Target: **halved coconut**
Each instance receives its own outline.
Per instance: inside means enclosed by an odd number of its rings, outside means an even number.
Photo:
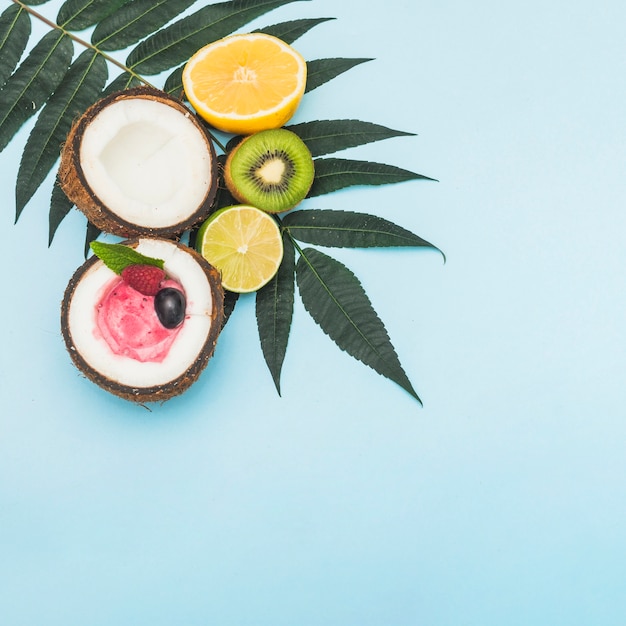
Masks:
[[[213,353],[223,322],[223,291],[218,271],[194,250],[178,242],[154,238],[141,238],[124,242],[146,256],[163,260],[169,283],[176,283],[181,287],[186,299],[184,321],[174,330],[166,350],[154,358],[124,354],[124,346],[112,346],[103,327],[99,311],[108,294],[124,281],[96,257],[91,257],[77,270],[67,286],[61,308],[61,327],[66,346],[74,363],[85,376],[109,392],[126,399],[137,402],[164,401],[185,391],[198,377]],[[143,296],[137,292],[142,307],[154,306],[154,297]],[[131,329],[134,322],[130,319],[122,321]]]
[[[125,237],[148,235],[165,236],[181,233],[203,220],[208,215],[217,190],[217,160],[212,140],[198,118],[180,101],[159,90],[148,87],[137,87],[105,97],[90,107],[74,124],[62,149],[59,176],[60,185],[70,200],[101,230]]]

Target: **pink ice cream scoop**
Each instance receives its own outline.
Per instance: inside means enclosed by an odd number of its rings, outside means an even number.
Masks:
[[[141,362],[161,362],[167,355],[172,344],[182,325],[172,328],[166,328],[160,321],[155,308],[155,297],[144,295],[129,285],[122,278],[116,278],[105,292],[97,307],[97,327],[113,353],[131,358]],[[182,286],[174,280],[164,280],[161,288],[171,287],[182,292]]]

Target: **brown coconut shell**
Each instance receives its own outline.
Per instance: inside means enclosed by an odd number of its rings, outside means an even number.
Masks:
[[[72,125],[61,151],[61,160],[58,174],[59,184],[66,195],[86,216],[91,223],[102,231],[125,237],[153,236],[169,237],[190,229],[205,219],[209,214],[217,191],[218,171],[217,158],[213,142],[206,128],[195,114],[179,100],[163,91],[147,86],[140,86],[111,94],[92,105]],[[107,207],[91,188],[84,175],[80,161],[80,147],[84,132],[93,119],[106,107],[122,99],[147,99],[165,104],[181,112],[196,126],[206,140],[207,149],[210,155],[213,178],[204,200],[195,212],[185,220],[164,228],[149,227],[127,221]]]
[[[184,392],[198,379],[214,352],[218,337],[224,323],[224,293],[219,272],[195,250],[179,242],[169,241],[189,254],[196,260],[206,275],[211,288],[213,306],[210,331],[198,356],[183,373],[165,384],[147,387],[132,387],[107,378],[91,366],[80,353],[75,345],[69,325],[69,311],[74,291],[83,277],[93,265],[103,262],[94,255],[78,268],[67,285],[61,305],[61,329],[67,350],[74,364],[84,376],[103,389],[119,397],[136,403],[163,402]],[[138,239],[121,242],[132,247],[136,247]]]

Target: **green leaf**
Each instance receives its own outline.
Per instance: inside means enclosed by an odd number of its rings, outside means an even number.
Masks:
[[[305,92],[309,92],[334,78],[339,75],[358,65],[373,60],[370,58],[327,58],[307,61],[307,83]]]
[[[49,1],[50,0],[22,0],[22,3],[29,6],[37,6]]]
[[[282,221],[283,228],[288,231],[290,235],[299,241],[329,247],[365,248],[374,247],[428,247],[438,250],[433,245],[411,232],[387,220],[377,216],[358,212],[335,210],[321,210],[311,209],[292,211],[285,216]]]
[[[213,204],[213,209],[214,211],[218,209],[237,204],[239,203],[230,192],[225,182],[223,173],[226,160],[226,154],[221,154],[217,156],[219,176],[216,195]]]
[[[91,39],[92,43],[102,50],[109,51],[120,50],[134,44],[153,33],[196,2],[196,0],[153,0],[134,0],[113,13],[101,21],[95,28]]]
[[[356,160],[329,158],[315,160],[315,179],[307,197],[323,195],[346,187],[358,185],[379,185],[390,184],[419,179],[435,180],[395,166],[373,162]]]
[[[57,17],[57,23],[67,30],[76,31],[83,30],[96,24],[103,19],[131,0],[66,0],[59,10]]]
[[[141,75],[153,75],[172,68],[187,61],[196,51],[205,45],[232,33],[245,24],[271,10],[290,3],[295,0],[230,0],[232,1],[209,5],[161,30],[138,45],[127,58],[126,65]]]
[[[295,287],[294,279],[295,267],[295,250],[291,239],[287,233],[283,233],[284,254],[281,264],[277,273],[271,281],[257,292],[256,299],[256,319],[262,351],[278,393],[280,396],[280,377],[288,342],[291,326],[293,311]]]
[[[4,149],[24,123],[40,109],[61,82],[69,66],[73,53],[73,47],[70,38],[57,31],[51,31],[44,36],[31,51],[15,72],[8,80],[0,92],[0,152]]]
[[[414,136],[414,134],[395,130],[373,123],[350,119],[339,119],[337,120],[319,120],[290,125],[286,127],[297,134],[304,141],[314,157],[335,152],[357,146],[398,136]]]
[[[235,135],[230,138],[226,144],[225,149],[225,153],[227,156],[230,152],[232,150],[243,140],[245,136],[243,135]]]
[[[0,17],[0,58],[2,61],[0,64],[0,87],[4,84],[17,65],[27,45],[31,30],[31,22],[28,13],[23,9],[17,5],[11,5],[4,11]]]
[[[136,264],[153,265],[163,269],[164,267],[164,260],[148,257],[138,252],[134,248],[121,244],[111,244],[95,241],[91,241],[90,247],[94,254],[100,258],[106,266],[117,274],[121,274],[125,267]]]
[[[16,221],[26,204],[46,177],[58,159],[60,147],[65,140],[73,121],[89,106],[98,99],[107,78],[107,64],[103,57],[90,49],[83,52],[71,66],[63,81],[52,96],[40,114],[28,139],[21,159],[16,188]]]
[[[91,244],[95,241],[102,231],[97,227],[91,223],[92,222],[87,221],[85,236],[84,255],[86,259],[91,248]]]
[[[315,26],[322,23],[337,18],[315,18],[311,19],[301,19],[289,21],[257,29],[252,32],[263,33],[277,37],[287,43],[291,44]]]
[[[398,384],[422,404],[400,363],[398,357],[382,322],[374,310],[362,286],[354,274],[340,262],[315,249],[306,248],[302,250],[296,266],[296,278],[301,298],[306,309],[320,327],[341,349],[373,369],[378,373]]]
[[[48,245],[50,246],[53,240],[55,234],[60,224],[69,213],[73,207],[73,202],[69,200],[61,188],[57,177],[51,194],[49,217],[49,236]]]
[[[167,78],[164,84],[163,90],[169,94],[178,97],[183,97],[184,95],[183,91],[184,89],[182,82],[182,76],[184,68],[184,65],[181,66],[175,69]]]
[[[120,91],[143,84],[137,77],[127,72],[124,72],[119,75],[107,86],[102,95],[103,97],[115,92]]]

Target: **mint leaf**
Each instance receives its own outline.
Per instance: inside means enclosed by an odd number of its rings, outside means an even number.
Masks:
[[[151,265],[164,269],[164,260],[152,258],[141,254],[131,247],[121,244],[109,244],[96,241],[91,241],[90,246],[95,255],[103,261],[106,266],[117,274],[121,274],[124,268],[130,265],[139,264]]]

